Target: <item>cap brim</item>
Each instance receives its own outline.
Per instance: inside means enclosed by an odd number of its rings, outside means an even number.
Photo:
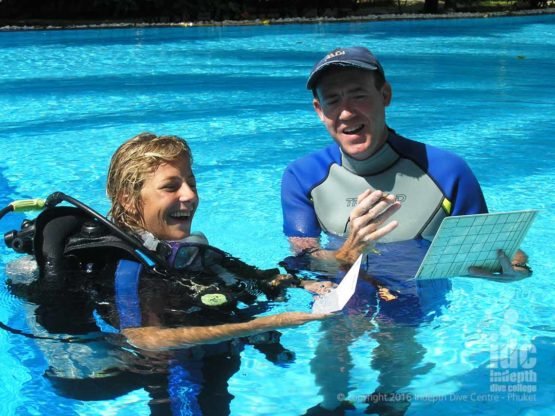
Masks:
[[[311,90],[314,89],[316,83],[324,71],[328,69],[333,66],[340,66],[344,67],[348,66],[350,67],[359,68],[372,71],[380,71],[380,68],[376,65],[364,62],[343,61],[337,60],[331,62],[325,63],[319,67],[310,74],[306,85],[307,89]]]

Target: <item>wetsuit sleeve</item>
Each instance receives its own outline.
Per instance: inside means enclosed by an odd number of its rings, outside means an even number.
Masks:
[[[487,206],[479,183],[469,166],[461,157],[449,151],[419,142],[413,141],[392,133],[388,142],[403,157],[411,160],[417,164],[423,171],[427,173],[440,189],[446,199],[442,205],[447,215],[465,215],[487,213]]]
[[[321,232],[321,228],[317,219],[313,204],[309,197],[309,191],[304,189],[292,167],[288,167],[283,174],[281,186],[281,198],[283,217],[283,232],[288,237],[311,237],[318,238]]]
[[[454,216],[487,213],[488,211],[484,196],[480,184],[470,168],[463,159],[457,158],[452,167],[455,173],[453,183],[449,183],[449,199],[451,203],[451,208],[450,215]]]

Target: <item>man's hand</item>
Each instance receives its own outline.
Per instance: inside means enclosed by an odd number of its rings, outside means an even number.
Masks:
[[[289,274],[285,275],[281,274],[276,276],[270,283],[271,286],[280,287],[300,287],[313,294],[322,295],[327,293],[337,286],[335,283],[328,281],[301,280]]]
[[[398,225],[397,221],[386,222],[402,205],[396,200],[394,195],[385,193],[381,191],[368,189],[357,197],[357,205],[350,214],[350,232],[348,238],[341,248],[336,252],[336,259],[342,263],[346,264],[350,264],[354,263],[360,254],[372,248],[375,242],[395,229]]]
[[[494,273],[479,267],[470,267],[468,271],[472,277],[480,277],[489,279],[500,282],[509,282],[521,280],[530,276],[531,276],[532,272],[531,268],[527,264],[528,257],[522,250],[517,250],[512,261],[507,257],[503,250],[498,250],[498,258],[502,269],[500,273]]]

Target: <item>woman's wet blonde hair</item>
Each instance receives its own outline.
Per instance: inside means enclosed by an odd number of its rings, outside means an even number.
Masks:
[[[157,136],[151,133],[141,133],[122,144],[112,156],[108,172],[106,190],[111,203],[111,208],[108,215],[117,225],[123,228],[137,231],[143,229],[142,220],[142,202],[140,193],[146,179],[149,175],[153,174],[161,164],[174,162],[183,157],[187,159],[192,167],[193,160],[190,148],[184,139],[176,136]]]

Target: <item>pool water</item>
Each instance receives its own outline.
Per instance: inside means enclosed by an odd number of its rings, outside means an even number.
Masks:
[[[104,212],[109,208],[104,189],[109,158],[121,142],[143,131],[180,135],[188,140],[193,150],[201,203],[193,228],[203,231],[213,244],[255,265],[270,268],[290,253],[282,233],[279,191],[282,170],[289,162],[330,142],[311,107],[311,94],[303,87],[309,70],[323,54],[340,45],[366,45],[380,58],[393,89],[393,101],[388,110],[388,124],[402,135],[454,151],[466,159],[481,183],[491,212],[533,208],[541,210],[523,245],[534,269],[533,278],[509,284],[460,277],[453,279],[440,314],[412,328],[385,324],[382,330],[369,329],[353,339],[345,368],[349,368],[347,397],[356,407],[352,414],[362,414],[367,407],[363,399],[377,387],[380,372],[407,378],[403,391],[411,395],[407,415],[554,415],[555,375],[552,370],[555,354],[552,277],[555,272],[555,148],[552,137],[555,126],[555,15],[504,18],[232,27],[121,29],[14,32],[0,32],[0,208],[15,199],[43,197],[58,189]],[[228,381],[233,415],[300,415],[323,399],[309,365],[324,333],[317,322],[284,332],[282,343],[296,353],[296,361],[286,367],[275,366],[249,346],[243,353],[240,370]],[[33,340],[0,331],[0,415],[68,414],[92,415],[103,414],[132,415],[148,414],[148,394],[140,388],[113,400],[81,401],[58,397],[43,374],[48,366]],[[23,304],[3,287],[0,291],[0,321],[24,329]],[[293,289],[287,303],[274,306],[276,311],[310,310],[311,297]],[[2,233],[18,227],[23,215],[13,214],[0,221]],[[5,281],[4,266],[18,256],[1,246],[0,277]],[[391,350],[379,350],[380,338],[389,336],[402,342],[390,343]],[[419,356],[397,371],[391,367],[413,353]]]

